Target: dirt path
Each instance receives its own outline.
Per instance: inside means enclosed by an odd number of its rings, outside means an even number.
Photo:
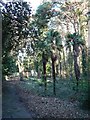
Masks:
[[[36,116],[31,112],[30,112],[26,109],[24,105],[20,100],[15,87],[13,83],[12,85],[12,82],[6,82],[4,88],[3,94],[2,107],[2,114],[3,112],[2,118],[33,118],[33,116]]]

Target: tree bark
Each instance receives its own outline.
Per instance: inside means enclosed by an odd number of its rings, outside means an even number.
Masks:
[[[53,81],[53,92],[55,96],[56,94],[56,88],[55,84],[56,80],[55,71],[55,62],[52,58],[52,69]]]
[[[37,74],[39,80],[40,78],[40,71],[39,68]]]
[[[53,82],[53,94],[56,95],[56,83],[55,85],[56,80],[55,69],[55,62],[57,58],[57,56],[55,55],[53,55],[53,52],[51,56],[52,62],[52,70]]]
[[[59,66],[60,72],[59,73],[60,77],[62,77],[61,74],[62,68],[61,59],[61,55],[59,50],[59,55],[60,57],[59,62]]]
[[[20,74],[20,81],[23,81],[23,73],[22,72],[18,73]]]
[[[23,79],[23,68],[21,63],[19,62],[21,61],[17,61],[17,63],[19,70],[20,81],[24,80]]]
[[[65,52],[63,47],[63,64],[64,62],[63,66],[63,73],[66,78],[66,75],[67,73],[64,73],[65,70],[67,72],[67,70],[65,58]]]
[[[43,74],[45,86],[45,92],[47,90],[47,86],[46,75],[46,62],[43,62]]]
[[[45,56],[45,55],[44,51],[42,55],[43,67],[43,75],[45,88],[45,93],[47,89],[47,85],[46,74],[46,68],[47,60]]]
[[[59,73],[58,65],[56,65],[56,75],[60,74]]]
[[[83,76],[86,76],[87,74],[87,66],[86,55],[87,55],[85,49],[83,47],[82,52],[82,68]]]
[[[78,82],[80,78],[80,71],[79,66],[77,60],[77,58],[79,54],[78,50],[78,46],[76,45],[73,46],[74,56],[74,67],[75,75],[77,82],[77,89],[78,87]]]

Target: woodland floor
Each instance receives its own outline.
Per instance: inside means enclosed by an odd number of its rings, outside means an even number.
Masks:
[[[4,85],[2,97],[2,116],[3,120],[5,118],[31,118],[35,117],[35,113],[34,115],[33,112],[29,111],[28,110],[22,102],[19,97],[16,89],[15,84],[14,85],[12,80],[12,82],[8,81],[10,82],[5,82]]]
[[[90,119],[90,111],[81,109],[80,104],[80,102],[75,99],[75,96],[77,96],[76,92],[73,97],[70,97],[70,99],[63,99],[53,96],[47,96],[39,95],[35,92],[32,90],[28,88],[28,89],[25,88],[25,84],[30,84],[30,82],[26,81],[18,81],[12,80],[14,81],[8,81],[5,88],[5,91],[3,87],[3,118],[37,118],[71,118],[85,118]],[[63,86],[60,89],[63,91],[59,91],[64,95],[65,94]],[[26,86],[29,87],[31,86]]]

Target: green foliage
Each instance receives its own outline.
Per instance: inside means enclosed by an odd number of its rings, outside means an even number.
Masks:
[[[43,68],[42,63],[46,63],[46,73],[49,74],[53,71],[51,66],[52,58],[56,58],[54,60],[55,63],[56,59],[58,59],[56,65],[57,63],[58,67],[61,62],[61,70],[64,70],[60,73],[62,74],[66,73],[67,75],[67,65],[68,67],[70,72],[72,72],[74,67],[73,63],[74,59],[74,51],[78,53],[77,57],[78,56],[81,49],[82,55],[82,59],[80,59],[82,63],[82,67],[83,73],[87,74],[86,73],[87,68],[86,57],[85,44],[86,44],[84,39],[83,39],[85,36],[84,32],[86,29],[86,17],[83,12],[85,10],[82,8],[82,2],[74,2],[76,3],[68,2],[63,3],[55,2],[46,2],[40,5],[36,11],[35,15],[31,15],[31,8],[29,4],[30,3],[22,2],[8,2],[3,6],[1,10],[2,16],[2,41],[3,39],[2,46],[3,49],[2,54],[3,74],[10,74],[16,71],[15,63],[16,62],[12,60],[11,56],[7,56],[12,52],[17,49],[22,49],[22,47],[27,47],[27,57],[30,57],[29,62],[28,59],[24,59],[23,63],[25,72],[26,71],[31,71],[31,69],[35,69],[37,73],[40,71],[42,75]],[[51,21],[54,21],[55,19],[56,24],[56,28],[51,29],[49,25],[53,26],[54,23]],[[71,34],[70,32],[69,34],[69,30],[67,30],[67,34],[65,29],[61,29],[64,28],[71,29],[71,25],[73,29]],[[65,54],[64,48],[66,48],[66,50],[69,50],[68,54]],[[60,31],[58,30],[58,26],[61,27]],[[26,40],[28,39],[29,45],[26,44],[28,44]],[[62,43],[66,43],[64,47]],[[66,42],[65,40],[61,38],[66,38]],[[68,63],[69,65],[65,64]],[[29,37],[30,39],[27,38]]]
[[[59,32],[53,29],[49,29],[51,30],[47,31],[46,38],[48,42],[49,43],[47,44],[52,43],[55,41],[55,44],[60,47],[62,46],[62,40]]]
[[[28,24],[27,24],[29,20],[31,12],[31,9],[29,4],[26,3],[28,2],[7,2],[6,5],[5,3],[1,9],[2,21],[2,48],[3,48],[2,51],[2,63],[5,63],[3,62],[7,61],[8,57],[8,53],[9,55],[11,51],[13,52],[14,50],[16,55],[16,48],[18,48],[19,47],[20,49],[20,44],[24,44],[24,43],[23,39],[27,38],[28,34]],[[6,64],[3,64],[3,69],[4,69],[3,72],[6,68],[7,69],[4,73],[4,74],[7,73],[5,74],[9,73],[7,72],[9,69],[9,65],[4,66]],[[6,63],[9,64],[9,62]]]
[[[36,21],[39,27],[40,26],[42,28],[43,28],[48,25],[46,24],[50,21],[49,20],[52,16],[51,7],[52,9],[52,3],[48,2],[45,2],[45,3],[39,6],[36,12],[36,16],[35,14],[36,18]]]
[[[51,70],[51,66],[50,63],[47,63],[47,70],[46,71],[47,75],[50,74]]]
[[[21,40],[23,38],[27,37],[28,33],[27,27],[27,23],[30,17],[31,11],[30,5],[28,4],[26,3],[28,2],[9,2],[5,4],[5,7],[4,5],[1,12],[2,14],[2,31],[3,47],[5,47],[7,49],[11,50],[12,48],[17,46]]]
[[[34,64],[36,72],[38,73],[39,65],[38,61],[34,61]]]
[[[4,58],[2,64],[3,64],[2,67],[2,72],[3,76],[6,75],[10,75],[16,72],[18,72],[18,67],[16,65],[16,61],[13,57],[13,56],[8,55],[8,56]]]
[[[24,69],[25,71],[29,71],[29,64],[28,66],[29,62],[28,64],[28,59],[24,59],[23,62]]]
[[[87,66],[87,59],[86,61],[87,57],[87,54],[85,48],[83,48],[82,51],[82,67],[83,75],[86,76],[88,72],[87,69],[88,69]]]
[[[81,38],[83,37],[80,35],[78,34],[80,33],[74,33],[72,34],[67,34],[66,37],[66,47],[69,48],[74,45],[83,46],[85,45],[85,40]]]

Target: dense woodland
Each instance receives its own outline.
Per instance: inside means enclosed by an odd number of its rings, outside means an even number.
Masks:
[[[88,54],[88,22],[90,18],[89,19],[88,13],[89,1],[77,2],[68,2],[56,1],[52,0],[54,1],[46,2],[42,1],[41,5],[38,7],[35,13],[33,13],[31,4],[30,3],[24,2],[10,2],[6,3],[6,4],[1,2],[2,25],[2,68],[3,80],[11,76],[18,76],[20,81],[29,80],[33,78],[37,80],[37,82],[39,78],[40,85],[44,88],[44,94],[46,94],[48,90],[47,89],[49,82],[52,82],[53,86],[52,85],[52,90],[54,95],[57,95],[57,85],[60,80],[64,81],[74,82],[74,87],[72,86],[73,89],[77,92],[82,89],[84,92],[89,93],[88,91],[89,86],[90,70],[90,58]],[[89,98],[85,97],[85,101]],[[82,87],[79,86],[82,85]]]

